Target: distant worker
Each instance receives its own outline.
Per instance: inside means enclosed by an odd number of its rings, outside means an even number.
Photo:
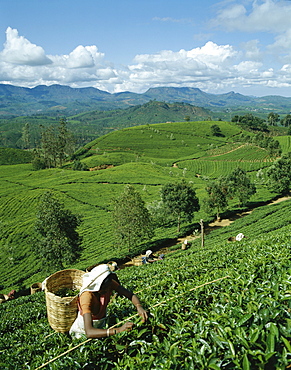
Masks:
[[[155,258],[153,255],[153,254],[152,250],[147,250],[144,257],[142,257],[142,262],[143,264],[152,263],[156,261],[157,260],[153,258]]]
[[[189,244],[188,240],[186,238],[183,243],[181,248],[182,250],[186,250],[188,248]]]
[[[239,233],[235,238],[236,241],[241,241],[244,237],[245,239],[245,235],[243,233]]]
[[[83,276],[83,280],[78,299],[78,315],[69,332],[73,337],[80,338],[84,334],[88,338],[97,338],[108,337],[124,331],[131,331],[133,327],[133,322],[127,322],[120,327],[109,329],[104,329],[106,322],[106,309],[111,296],[114,291],[130,300],[136,308],[138,313],[144,323],[148,318],[148,314],[143,308],[137,296],[133,293],[122,286],[117,282],[116,275],[110,271],[108,264],[102,264],[93,268],[90,272],[86,272]]]

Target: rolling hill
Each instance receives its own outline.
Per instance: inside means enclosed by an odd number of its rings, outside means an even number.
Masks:
[[[0,290],[3,294],[15,288],[21,296],[13,300],[0,304],[0,363],[2,369],[61,369],[114,370],[157,369],[213,370],[226,369],[286,369],[291,360],[290,221],[290,200],[275,203],[269,202],[277,196],[268,190],[263,177],[257,178],[257,172],[272,164],[274,160],[265,150],[251,143],[241,142],[241,129],[231,122],[193,121],[139,125],[112,132],[95,139],[76,153],[76,157],[93,171],[72,171],[72,162],[63,167],[34,171],[30,163],[0,165]],[[118,276],[123,285],[137,293],[150,316],[148,323],[141,323],[131,303],[117,296],[109,303],[108,314],[113,321],[108,325],[120,325],[123,320],[133,320],[134,330],[98,340],[72,339],[67,335],[55,332],[48,324],[44,291],[28,296],[30,284],[42,281],[46,276],[34,240],[34,225],[39,196],[49,189],[73,212],[83,215],[83,222],[79,230],[84,240],[84,250],[80,259],[68,267],[85,270],[87,266],[115,259],[123,262],[128,252],[116,245],[111,223],[112,200],[122,192],[126,184],[131,184],[138,190],[147,205],[160,199],[160,189],[165,183],[185,180],[192,183],[201,204],[206,196],[205,187],[210,180],[229,173],[238,166],[244,168],[257,187],[257,193],[252,197],[248,208],[239,208],[236,199],[232,200],[229,210],[221,216],[230,218],[228,227],[208,227],[215,217],[205,213],[202,206],[191,222],[184,222],[180,234],[176,230],[176,224],[157,227],[154,238],[147,245],[141,245],[132,253],[131,257],[144,252],[146,248],[161,249],[167,254],[164,260],[148,265],[130,267],[118,271]],[[284,153],[291,151],[290,136],[281,136],[280,141]],[[248,237],[239,242],[228,242],[229,237],[242,232]],[[181,250],[181,240],[187,237],[191,238],[191,247],[186,251]],[[205,227],[205,244],[201,247],[200,223],[202,219]],[[215,123],[224,135],[214,137],[210,128]],[[245,216],[236,218],[245,210]]]
[[[13,288],[20,289],[45,277],[42,269],[33,240],[34,225],[39,195],[49,189],[72,211],[83,215],[84,220],[80,228],[80,233],[84,239],[84,251],[81,258],[74,267],[81,268],[111,258],[124,258],[127,252],[114,247],[114,235],[111,225],[111,212],[114,198],[123,191],[125,184],[131,184],[140,192],[145,202],[149,204],[160,199],[159,192],[163,184],[184,179],[192,182],[201,201],[206,197],[205,188],[209,179],[217,178],[221,174],[227,174],[237,167],[244,168],[255,182],[259,192],[251,199],[254,203],[270,200],[274,195],[268,191],[263,180],[257,181],[257,171],[271,165],[274,158],[269,157],[266,150],[240,141],[241,129],[234,124],[226,122],[216,122],[224,136],[216,137],[211,134],[212,121],[195,121],[135,126],[110,133],[95,140],[76,152],[76,157],[94,171],[74,171],[70,169],[74,163],[67,163],[65,168],[54,168],[33,172],[31,164],[7,165],[0,166],[0,181],[1,197],[0,214],[1,220],[0,279],[2,291]],[[176,237],[176,224],[169,227],[157,229],[155,237],[151,242],[153,247],[162,244],[164,240]],[[183,231],[196,228],[198,220],[203,219],[208,223],[213,218],[205,213],[202,206],[192,223],[183,225]],[[238,204],[234,199],[230,207],[235,210]],[[289,151],[290,142],[286,141],[284,150]],[[146,247],[141,245],[139,250],[131,253],[140,252]]]
[[[168,87],[152,88],[143,93],[122,92],[113,94],[93,88],[71,88],[67,86],[57,85],[46,86],[40,85],[33,88],[26,88],[3,84],[0,84],[0,117],[8,118],[14,116],[33,115],[31,114],[62,115],[69,116],[83,112],[94,110],[109,110],[144,104],[152,100],[163,101],[169,103],[182,102],[219,112],[225,112],[241,110],[253,110],[268,113],[272,111],[282,114],[289,114],[291,106],[291,98],[279,96],[269,96],[261,97],[247,96],[232,92],[221,94],[212,94],[206,93],[197,88],[182,87],[184,88]]]

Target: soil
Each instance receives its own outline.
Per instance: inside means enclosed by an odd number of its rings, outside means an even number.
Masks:
[[[214,221],[205,226],[204,229],[205,234],[209,234],[213,230],[219,227],[224,227],[229,225],[237,219],[243,217],[248,214],[252,213],[253,210],[257,208],[257,206],[249,210],[239,213],[234,214],[234,216],[230,218],[220,219]],[[166,254],[174,252],[169,250],[169,248],[175,245],[182,244],[186,240],[191,243],[195,239],[201,236],[190,235],[181,238],[173,239],[167,241],[167,245],[152,252],[159,254]],[[119,265],[120,270],[121,269],[132,266],[136,266],[141,265],[141,258],[145,255],[139,255],[129,260],[125,261]],[[276,204],[291,198],[291,196],[284,196],[271,201],[266,205],[271,205]]]

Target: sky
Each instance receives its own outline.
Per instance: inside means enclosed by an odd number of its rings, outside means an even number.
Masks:
[[[112,93],[127,91],[143,93],[150,88],[167,86],[178,87],[194,87],[211,94],[220,94],[232,91],[246,95],[262,96],[269,95],[291,96],[291,0],[226,0],[222,1],[208,0],[0,0],[0,83],[32,88],[39,85],[61,84],[75,88],[92,87]]]

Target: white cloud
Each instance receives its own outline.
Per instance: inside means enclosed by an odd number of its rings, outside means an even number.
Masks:
[[[28,65],[33,66],[50,64],[51,60],[46,56],[44,51],[41,47],[31,43],[26,39],[22,36],[18,36],[18,30],[8,27],[6,31],[6,41],[4,45],[4,48],[0,55],[0,60],[9,63],[23,65]]]
[[[248,32],[264,31],[276,33],[284,32],[290,28],[291,7],[291,3],[287,1],[263,0],[255,0],[251,2],[251,7],[248,8],[239,2],[229,4],[220,9],[216,18],[211,21],[211,25],[222,27],[231,31],[238,30]]]
[[[245,57],[247,60],[256,61],[260,61],[263,59],[263,55],[259,47],[258,48],[259,42],[259,40],[250,40],[250,41],[242,43],[241,46],[242,50],[244,50],[245,56]]]
[[[67,85],[73,87],[84,87],[91,86],[110,92],[119,92],[123,91],[144,92],[150,87],[169,86],[180,87],[184,86],[197,87],[207,92],[217,92],[234,90],[241,91],[245,88],[250,88],[254,86],[279,87],[291,87],[291,61],[286,61],[276,69],[272,65],[268,65],[260,49],[260,40],[251,40],[241,44],[241,49],[237,49],[230,44],[222,45],[209,41],[205,45],[188,50],[182,49],[178,51],[164,50],[154,54],[140,54],[135,57],[132,64],[123,67],[117,68],[107,62],[104,55],[95,45],[89,46],[78,45],[69,55],[46,55],[42,48],[31,43],[23,37],[18,35],[18,31],[8,28],[6,33],[8,38],[0,55],[0,82],[20,86],[32,87],[42,84],[46,85],[57,84]],[[278,36],[273,46],[279,47],[284,40]],[[240,7],[229,13],[229,17],[242,11]],[[286,32],[289,41],[291,50],[291,33]],[[268,52],[272,52],[271,45]]]

